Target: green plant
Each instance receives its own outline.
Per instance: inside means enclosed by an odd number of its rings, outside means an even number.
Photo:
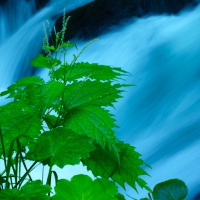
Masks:
[[[121,95],[123,88],[130,86],[129,84],[122,84],[118,81],[123,76],[129,75],[129,73],[119,68],[113,68],[109,66],[77,62],[84,49],[94,41],[90,42],[78,55],[74,55],[74,59],[69,63],[65,60],[68,49],[77,45],[68,42],[64,42],[64,34],[66,30],[68,18],[63,15],[63,27],[61,31],[57,33],[54,27],[55,37],[55,43],[52,38],[52,45],[49,45],[47,32],[45,27],[45,33],[44,42],[42,47],[46,55],[40,54],[31,63],[33,67],[46,68],[49,70],[49,80],[47,81],[37,76],[30,76],[17,81],[0,94],[0,96],[8,95],[7,98],[12,98],[13,101],[0,107],[0,133],[1,141],[0,150],[1,158],[4,163],[4,169],[0,175],[0,199],[10,199],[31,200],[35,199],[72,200],[86,200],[90,199],[101,200],[117,199],[122,200],[126,198],[118,192],[117,184],[125,189],[125,184],[130,185],[133,189],[137,191],[136,184],[150,192],[152,192],[145,181],[139,176],[148,175],[141,166],[149,166],[140,158],[140,154],[132,146],[116,139],[114,128],[117,127],[113,115],[109,112],[108,107],[113,105]],[[96,176],[94,181],[89,176],[81,174],[74,176],[71,180],[59,179],[58,174],[52,169],[55,165],[61,168],[67,165],[75,165],[81,163]],[[45,182],[42,177],[41,180],[34,180],[30,173],[39,164],[50,167]],[[53,176],[56,184],[54,193],[51,187]],[[32,162],[31,166],[27,166],[27,161]],[[159,199],[153,193],[153,197],[157,200]],[[50,26],[48,22],[48,29],[50,30]],[[49,31],[51,38],[51,31]],[[61,58],[63,54],[63,61]]]

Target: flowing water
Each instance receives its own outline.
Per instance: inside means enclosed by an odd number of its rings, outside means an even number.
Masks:
[[[132,73],[132,76],[127,78],[127,82],[136,84],[136,87],[129,88],[122,99],[116,104],[116,110],[112,110],[116,114],[117,122],[120,127],[117,131],[119,138],[135,146],[137,151],[141,153],[144,160],[154,168],[148,171],[151,176],[147,180],[151,188],[157,183],[172,178],[178,178],[183,180],[187,184],[189,191],[188,200],[192,200],[200,190],[200,87],[200,6],[192,10],[187,10],[176,16],[147,16],[141,19],[131,19],[126,22],[123,27],[113,27],[112,31],[99,37],[99,41],[93,44],[85,51],[80,60],[85,61],[93,62],[120,67]],[[14,31],[0,46],[0,78],[1,84],[0,89],[3,89],[16,79],[22,76],[32,73],[28,64],[33,57],[38,53],[42,40],[42,22],[48,19],[53,23],[57,16],[62,13],[63,7],[67,4],[63,1],[53,4],[57,1],[51,1],[51,3],[30,18],[27,22],[23,22],[21,26]],[[76,1],[75,5],[72,0],[68,4],[67,11],[72,9],[90,1]],[[136,198],[145,197],[147,192],[143,191],[138,195],[128,189],[127,193]],[[70,176],[73,172],[72,167],[61,176]],[[79,49],[85,45],[85,42],[77,41]],[[6,27],[5,21],[0,19],[1,27]],[[84,169],[78,167],[77,171],[84,171]],[[6,29],[1,29],[0,34],[4,33]],[[42,76],[46,76],[44,72]]]
[[[13,33],[18,29],[36,12],[36,8],[35,1],[21,1],[20,3],[14,0],[8,0],[6,4],[4,6],[0,6],[0,45],[4,43],[6,40],[6,39],[10,37],[12,33]]]
[[[61,15],[65,6],[68,11],[69,11],[74,9],[91,1],[92,0],[82,0],[76,1],[76,5],[73,0],[69,1],[65,0],[55,1],[56,0],[51,0],[50,4],[48,4],[45,8],[41,10],[30,18],[29,20],[22,24],[20,28],[16,29],[16,31],[11,35],[6,36],[7,39],[0,44],[0,52],[1,70],[4,71],[0,73],[0,77],[1,83],[0,90],[6,87],[15,80],[19,78],[28,74],[32,73],[32,69],[29,65],[30,61],[35,58],[40,49],[42,43],[43,37],[43,24],[47,19],[53,26],[57,17]],[[6,13],[8,14],[0,18],[1,25],[0,34],[3,35],[8,29],[7,27],[9,23],[5,20],[10,13]],[[15,14],[10,22],[17,21],[26,17],[26,14],[18,19],[18,15],[22,14],[20,11],[15,17]],[[21,3],[21,0],[18,6],[22,5],[20,6],[21,10],[25,9]],[[30,15],[31,11],[27,14]],[[14,2],[16,0],[11,0]],[[13,4],[8,4],[11,6]]]

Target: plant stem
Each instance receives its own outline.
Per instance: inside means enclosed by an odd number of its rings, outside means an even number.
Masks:
[[[26,171],[28,171],[28,169],[25,162],[23,157],[21,153],[20,152],[20,157],[23,165]],[[28,174],[30,181],[32,181],[32,179],[29,173]]]
[[[52,167],[54,166],[50,166],[49,169],[48,175],[46,183],[46,185],[49,185],[50,187],[51,183],[51,175]]]
[[[16,140],[16,141],[18,149],[15,157],[15,168],[16,170],[14,174],[15,176],[15,183],[17,183],[18,179],[18,172],[20,163],[19,164],[20,160],[19,162],[20,156],[20,152],[19,154],[20,150],[20,142],[18,137]],[[19,176],[20,179],[20,175]],[[19,173],[20,174],[20,171]]]
[[[47,179],[46,185],[52,186],[51,185],[51,177],[52,167],[54,166],[50,166]],[[50,192],[49,191],[48,196],[50,196]]]
[[[20,186],[26,177],[27,176],[28,176],[30,172],[37,163],[39,161],[35,161],[31,166],[26,172],[20,179],[16,184],[14,187],[14,188],[18,188],[17,187],[20,183]]]
[[[3,139],[2,131],[1,130],[1,126],[0,128],[0,132],[1,142],[3,154],[3,157],[5,169],[6,169],[7,165],[6,164],[6,156],[4,144]]]
[[[15,183],[17,183],[18,179],[18,158],[19,154],[18,156],[18,150],[15,157],[15,163],[14,165],[12,161],[12,167],[13,171],[15,178],[14,176],[15,179]],[[15,168],[14,166],[15,164]]]
[[[150,200],[153,200],[150,193],[148,193],[148,196]]]
[[[0,176],[2,177],[2,176],[6,171],[6,169],[5,169],[1,172]]]
[[[44,180],[44,166],[43,164],[42,171],[42,184]]]

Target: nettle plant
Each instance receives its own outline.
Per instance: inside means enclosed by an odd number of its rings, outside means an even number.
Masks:
[[[136,191],[138,186],[147,190],[149,197],[142,200],[149,199],[161,200],[168,199],[182,200],[187,196],[187,188],[183,182],[177,179],[170,180],[159,184],[152,191],[141,177],[143,175],[148,175],[143,168],[145,166],[149,167],[140,157],[141,155],[130,145],[118,140],[115,134],[116,123],[113,116],[109,110],[109,106],[114,107],[114,103],[120,98],[124,88],[130,86],[129,84],[121,84],[122,77],[130,74],[122,69],[104,65],[100,65],[95,63],[77,62],[84,49],[94,41],[90,42],[78,55],[74,55],[73,60],[69,63],[65,60],[68,49],[77,45],[68,42],[64,42],[64,36],[67,26],[68,19],[64,13],[62,30],[57,33],[54,27],[55,41],[52,36],[49,23],[47,23],[52,44],[49,45],[47,32],[45,27],[45,34],[43,46],[44,54],[39,54],[31,63],[32,66],[39,68],[47,68],[49,71],[49,80],[47,81],[38,76],[31,76],[23,78],[7,88],[7,90],[0,93],[1,96],[6,96],[13,101],[0,107],[0,141],[1,139],[0,152],[2,161],[4,168],[0,175],[0,199],[31,200],[39,199],[68,200],[109,200],[113,199],[124,200],[124,196],[117,191],[120,186],[125,190],[126,184]],[[80,163],[93,173],[95,179],[83,174],[73,176],[71,180],[59,179],[57,172],[52,169],[56,166],[63,168],[68,165],[76,165]],[[34,180],[30,173],[39,165],[48,166],[48,174],[45,181],[43,175],[40,180]],[[51,186],[53,178],[55,182],[54,190]]]

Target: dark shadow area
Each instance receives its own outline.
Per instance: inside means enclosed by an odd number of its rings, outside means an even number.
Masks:
[[[194,200],[200,200],[200,193],[196,195],[193,199]]]
[[[42,8],[48,3],[49,3],[49,0],[34,0],[36,4],[36,9],[38,10]],[[25,0],[28,1],[32,1],[30,0]]]
[[[69,21],[69,28],[65,39],[68,40],[75,37],[86,40],[95,38],[104,33],[109,31],[111,27],[122,24],[126,20],[133,17],[141,17],[146,15],[155,14],[162,14],[166,13],[170,15],[179,13],[183,9],[187,7],[193,7],[197,5],[197,1],[193,0],[176,0],[178,1],[170,0],[111,0],[97,0],[93,2],[78,8],[68,13],[67,15],[72,17]],[[57,30],[60,30],[62,23],[62,17],[60,17],[56,23]]]
[[[49,1],[50,0],[23,0],[28,2],[29,1],[35,1],[36,5],[36,9],[38,10],[44,7]],[[0,6],[4,6],[8,1],[9,0],[0,0]]]

